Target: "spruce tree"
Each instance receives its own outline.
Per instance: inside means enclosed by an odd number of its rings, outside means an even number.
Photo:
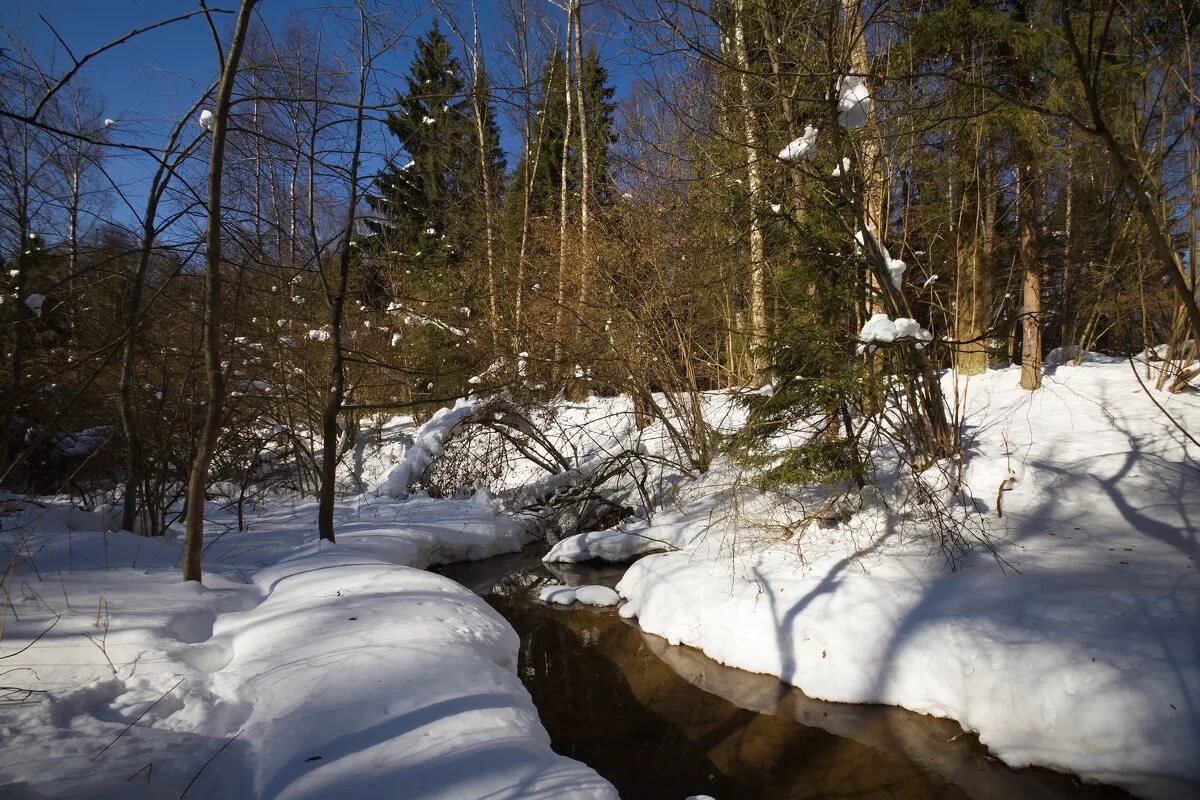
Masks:
[[[577,192],[582,179],[577,116],[569,133],[565,131],[566,119],[563,72],[565,65],[562,55],[556,51],[548,56],[542,69],[535,106],[536,117],[532,137],[536,155],[536,171],[532,184],[532,208],[534,216],[545,214],[557,207],[560,195],[563,140],[565,135],[570,137],[568,164],[569,190]],[[611,85],[609,75],[594,48],[590,48],[583,60],[583,88],[588,119],[589,161],[590,182],[594,202],[602,206],[611,202],[613,182],[610,167],[609,149],[616,142],[614,89]],[[522,186],[531,167],[522,160],[517,166],[512,183],[516,187]]]
[[[612,177],[610,173],[609,149],[616,141],[614,116],[617,104],[612,101],[616,90],[610,85],[608,71],[601,61],[594,47],[589,47],[582,66],[582,81],[588,118],[589,165],[590,183],[593,198],[601,207],[612,201]],[[580,173],[577,165],[573,172]],[[574,138],[579,139],[577,131]]]
[[[364,257],[358,283],[360,292],[371,305],[385,305],[393,299],[412,299],[429,296],[436,286],[438,295],[453,294],[459,300],[472,278],[461,273],[473,223],[471,218],[479,203],[479,171],[471,100],[460,64],[435,20],[428,34],[417,42],[417,52],[395,110],[388,114],[386,125],[407,155],[406,161],[388,163],[377,177],[367,200],[376,217],[366,223],[368,233],[363,248]],[[491,159],[499,174],[503,170],[498,131],[489,109],[489,128],[494,138]]]

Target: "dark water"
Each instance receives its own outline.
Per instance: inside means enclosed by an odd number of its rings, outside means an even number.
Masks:
[[[614,609],[550,606],[537,602],[537,589],[551,582],[616,584],[624,568],[553,565],[554,573],[540,563],[538,554],[524,553],[439,570],[481,594],[508,619],[522,639],[518,671],[532,695],[556,751],[588,764],[615,785],[624,800],[682,800],[691,794],[709,794],[719,800],[813,798],[1104,798],[1129,796],[1110,787],[1082,786],[1072,777],[1043,770],[1013,770],[1004,766],[955,724],[892,707],[817,702],[773,678],[724,667],[688,647],[675,647],[621,619]]]

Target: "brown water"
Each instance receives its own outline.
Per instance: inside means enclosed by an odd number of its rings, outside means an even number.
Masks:
[[[956,724],[893,707],[827,703],[811,699],[774,678],[725,667],[690,648],[672,646],[619,617],[614,609],[550,606],[536,600],[537,589],[550,582],[616,584],[624,568],[554,565],[552,572],[538,560],[540,554],[526,553],[441,568],[441,572],[481,594],[508,619],[521,637],[519,673],[531,693],[556,751],[586,763],[614,784],[624,800],[682,800],[692,794],[708,794],[720,800],[814,798],[1104,798],[1129,796],[1110,787],[1082,786],[1073,777],[1044,770],[1012,770],[994,759]]]

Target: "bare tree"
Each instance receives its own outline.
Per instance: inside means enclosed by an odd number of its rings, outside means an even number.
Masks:
[[[745,162],[749,195],[750,300],[752,361],[755,377],[761,376],[767,366],[760,352],[766,341],[765,261],[762,186],[762,175],[760,165],[759,123],[757,110],[750,85],[751,69],[747,52],[745,25],[745,0],[734,0],[733,10],[734,54],[737,67],[743,122]]]
[[[1082,42],[1077,32],[1072,3],[1059,0],[1059,22],[1074,66],[1074,76],[1082,89],[1088,121],[1074,120],[1078,127],[1095,136],[1107,151],[1121,184],[1131,197],[1147,231],[1147,237],[1165,278],[1169,282],[1192,329],[1194,338],[1200,342],[1200,307],[1185,274],[1180,256],[1174,245],[1166,208],[1155,200],[1163,194],[1155,172],[1135,142],[1122,142],[1114,132],[1102,99],[1103,65],[1120,25],[1117,17],[1123,10],[1123,4],[1110,3],[1102,10],[1094,6],[1088,11],[1085,37]]]
[[[220,351],[220,337],[222,230],[222,204],[221,191],[226,139],[230,113],[230,103],[240,59],[256,0],[242,0],[228,52],[223,64],[214,107],[206,125],[212,133],[212,144],[208,172],[207,223],[204,285],[203,342],[208,390],[204,422],[188,479],[183,574],[185,580],[201,582],[206,489],[208,485],[209,471],[221,430],[222,412],[225,396]]]
[[[357,1],[359,19],[358,40],[358,85],[356,101],[352,109],[354,131],[351,157],[347,172],[348,195],[345,219],[340,238],[336,270],[330,280],[318,264],[329,310],[330,342],[329,386],[322,415],[322,450],[318,518],[319,535],[322,540],[335,541],[333,517],[336,486],[336,469],[339,458],[339,420],[346,397],[346,375],[343,336],[343,324],[359,198],[358,184],[363,145],[366,98],[372,55],[370,45],[367,14],[361,0]]]

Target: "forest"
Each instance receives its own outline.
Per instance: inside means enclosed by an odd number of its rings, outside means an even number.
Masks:
[[[738,760],[643,696],[628,650],[685,689],[766,713],[731,689],[760,672],[837,711],[823,733],[881,752],[920,737],[862,733],[895,724],[845,711],[894,705],[955,724],[932,754],[901,748],[895,782],[917,798],[944,784],[968,795],[1061,796],[1099,784],[1151,798],[1200,792],[1200,580],[1197,576],[1200,274],[1200,5],[1187,0],[382,0],[113,3],[110,16],[60,0],[22,0],[0,13],[0,549],[2,557],[0,730],[13,758],[0,757],[0,794],[27,797],[504,797],[867,796],[880,787],[810,774],[769,785],[803,747],[789,738],[764,765]],[[365,653],[397,654],[405,681],[443,679],[463,693],[493,680],[521,723],[463,723],[382,675],[375,693],[354,684],[379,669]],[[592,713],[600,730],[649,716],[690,756],[658,782],[571,737]],[[590,640],[613,643],[598,666],[632,710],[612,722],[603,704],[551,712],[589,678],[566,679]],[[479,747],[471,783],[445,755],[414,755],[402,719],[429,717],[443,748]],[[426,569],[537,551],[531,561],[490,582]],[[427,649],[415,590],[454,610]],[[315,701],[317,671],[329,659],[344,659],[344,685]],[[1018,784],[1031,764],[1079,777],[1072,783]],[[361,614],[379,623],[353,648],[336,631]],[[509,764],[498,736],[536,740]],[[1004,769],[969,758],[955,730]],[[46,651],[70,639],[69,669]],[[66,759],[47,777],[33,766],[50,755]],[[478,639],[470,650],[453,639],[456,623]],[[135,672],[142,655],[174,666]]]

